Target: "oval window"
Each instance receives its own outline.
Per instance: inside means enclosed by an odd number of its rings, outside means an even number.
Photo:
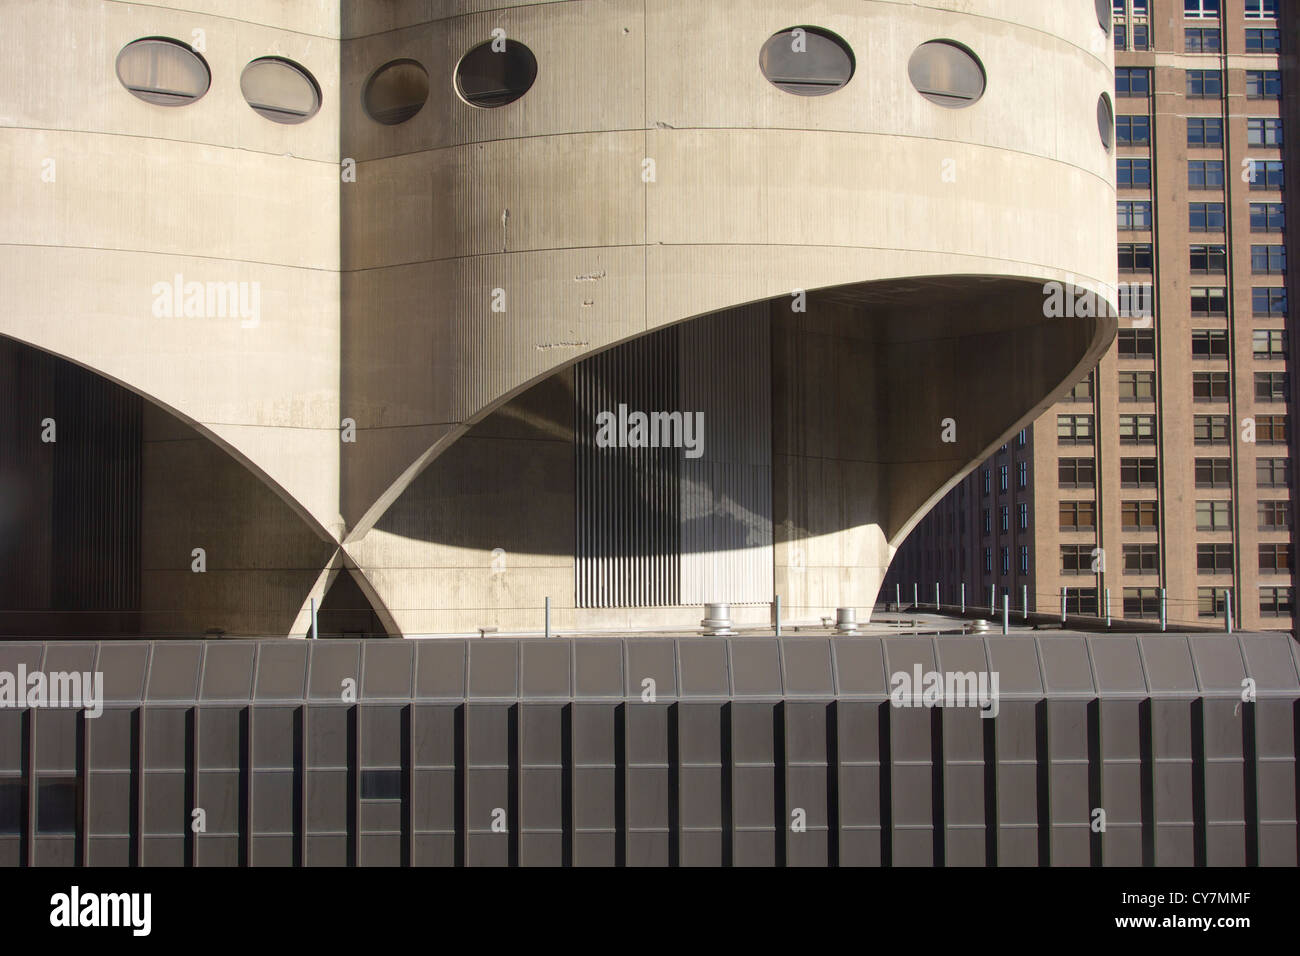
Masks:
[[[374,72],[366,83],[363,100],[366,111],[374,120],[385,125],[398,125],[414,117],[421,109],[428,98],[429,86],[427,73],[421,64],[412,59],[402,59],[387,63]]]
[[[263,117],[281,124],[295,124],[303,122],[315,115],[321,105],[321,93],[314,79],[304,68],[288,60],[277,57],[266,57],[249,62],[240,77],[241,91],[249,105]]]
[[[805,96],[825,95],[844,87],[855,73],[855,60],[847,43],[828,31],[813,26],[799,26],[778,32],[769,38],[761,48],[759,60],[760,69],[767,80],[785,92]]]
[[[494,41],[487,41],[475,47],[463,56],[456,68],[455,77],[457,93],[468,103],[479,108],[494,108],[504,106],[517,100],[529,90],[535,81],[538,69],[537,62],[531,50],[522,43],[507,39],[502,50],[493,49]]]
[[[1095,0],[1096,11],[1098,20],[1102,29],[1109,34],[1110,30],[1112,13],[1111,0]]]
[[[1109,96],[1104,92],[1099,98],[1097,106],[1097,120],[1099,133],[1103,145],[1109,152],[1113,142],[1114,116]]]
[[[204,96],[210,85],[210,71],[205,61],[187,45],[172,39],[156,37],[136,40],[123,47],[116,60],[116,73],[122,85],[135,96],[149,103],[164,106],[184,106]]]
[[[984,93],[986,82],[984,69],[973,53],[960,44],[945,40],[935,40],[923,44],[914,51],[908,65],[909,78],[915,87],[927,100],[948,108],[963,108],[974,104]]]

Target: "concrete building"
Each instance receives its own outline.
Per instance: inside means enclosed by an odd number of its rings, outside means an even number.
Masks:
[[[1121,281],[1154,291],[1151,314],[1125,318],[1111,351],[1065,398],[976,469],[920,524],[902,548],[886,591],[911,591],[914,579],[926,602],[939,581],[943,603],[959,603],[962,582],[975,602],[988,603],[992,587],[1036,611],[1059,611],[1064,588],[1070,612],[1105,614],[1107,590],[1113,617],[1157,619],[1163,590],[1169,620],[1177,624],[1222,626],[1230,593],[1236,625],[1253,629],[1294,628],[1294,491],[1295,343],[1287,308],[1294,229],[1287,230],[1288,194],[1300,187],[1283,133],[1300,127],[1300,75],[1296,75],[1297,21],[1293,6],[1264,0],[1115,0],[1119,273]]]
[[[325,633],[408,635],[540,630],[548,598],[556,630],[697,626],[704,601],[730,601],[737,623],[767,624],[777,594],[790,620],[815,620],[841,606],[869,614],[894,551],[916,521],[965,473],[1052,404],[1102,357],[1112,338],[1114,146],[1110,7],[1087,0],[876,0],[506,3],[480,13],[464,3],[0,0],[7,55],[0,63],[0,337],[0,622],[9,634],[304,635],[315,604]],[[1086,317],[1057,318],[1043,307],[1048,282],[1098,296],[1102,306]]]

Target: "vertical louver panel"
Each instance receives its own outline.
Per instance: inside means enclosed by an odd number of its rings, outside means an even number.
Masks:
[[[688,606],[710,602],[753,603],[770,602],[773,590],[770,335],[767,307],[760,305],[731,310],[680,326],[681,409],[702,413],[704,425],[701,456],[681,458],[682,602]]]
[[[576,602],[578,607],[670,606],[679,604],[679,448],[598,447],[598,415],[606,411],[619,420],[621,404],[626,413],[671,410],[676,406],[678,391],[676,330],[666,330],[608,351],[578,364],[575,376],[576,519]]]
[[[131,631],[140,605],[140,538],[142,441],[142,398],[80,367],[36,350],[10,343],[0,346],[0,445],[0,600],[0,631],[46,633],[54,629],[68,634]],[[42,421],[53,418],[56,442],[42,442]]]

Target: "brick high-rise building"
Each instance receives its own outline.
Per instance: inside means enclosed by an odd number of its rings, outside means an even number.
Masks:
[[[1066,587],[1071,611],[1105,614],[1106,592],[1114,618],[1158,618],[1163,587],[1170,625],[1222,623],[1229,591],[1235,624],[1247,628],[1292,628],[1294,581],[1293,367],[1297,351],[1288,316],[1288,194],[1298,190],[1296,162],[1284,162],[1285,138],[1300,136],[1300,76],[1296,76],[1297,12],[1279,0],[1113,0],[1119,280],[1155,291],[1152,316],[1121,319],[1118,340],[1099,365],[1075,389],[969,475],[914,529],[891,568],[881,599],[892,599],[896,584],[910,602],[914,581],[925,604],[940,583],[943,603],[955,603],[962,583],[972,604],[1009,592],[1014,607],[1057,613]]]

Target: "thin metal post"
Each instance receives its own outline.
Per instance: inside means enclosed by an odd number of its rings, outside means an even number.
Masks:
[[[1109,630],[1111,623],[1110,588],[1105,588],[1104,591],[1105,611],[1106,625]]]
[[[940,600],[940,585],[937,581],[935,584],[935,608],[937,613],[941,607]]]
[[[912,605],[913,609],[919,611],[919,599],[918,584],[914,581],[913,592],[913,603]]]
[[[964,581],[960,585],[960,601],[961,613],[964,615],[966,611],[966,591]]]
[[[1023,611],[1022,616],[1022,620],[1027,621],[1028,617],[1028,593],[1027,584],[1022,586],[1022,607]]]
[[[1068,587],[1061,587],[1061,622],[1063,627],[1066,623],[1067,619],[1068,591]]]
[[[1160,588],[1160,628],[1161,632],[1165,632],[1167,627],[1167,592],[1165,587]]]
[[[311,609],[311,639],[318,639],[318,619],[316,602],[313,596],[310,603]]]
[[[896,582],[895,591],[896,591],[895,600],[895,612],[901,612],[901,585]]]
[[[990,590],[990,615],[996,614],[996,584],[992,584]]]
[[[551,600],[549,596],[545,598],[545,637],[549,639],[551,636]]]
[[[1005,635],[1009,633],[1009,595],[1004,594],[1003,599],[1002,632]]]
[[[1232,593],[1231,589],[1225,589],[1225,632],[1229,635],[1233,633],[1233,622]]]
[[[775,637],[781,637],[781,597],[778,593],[775,597],[774,607],[775,615]]]

